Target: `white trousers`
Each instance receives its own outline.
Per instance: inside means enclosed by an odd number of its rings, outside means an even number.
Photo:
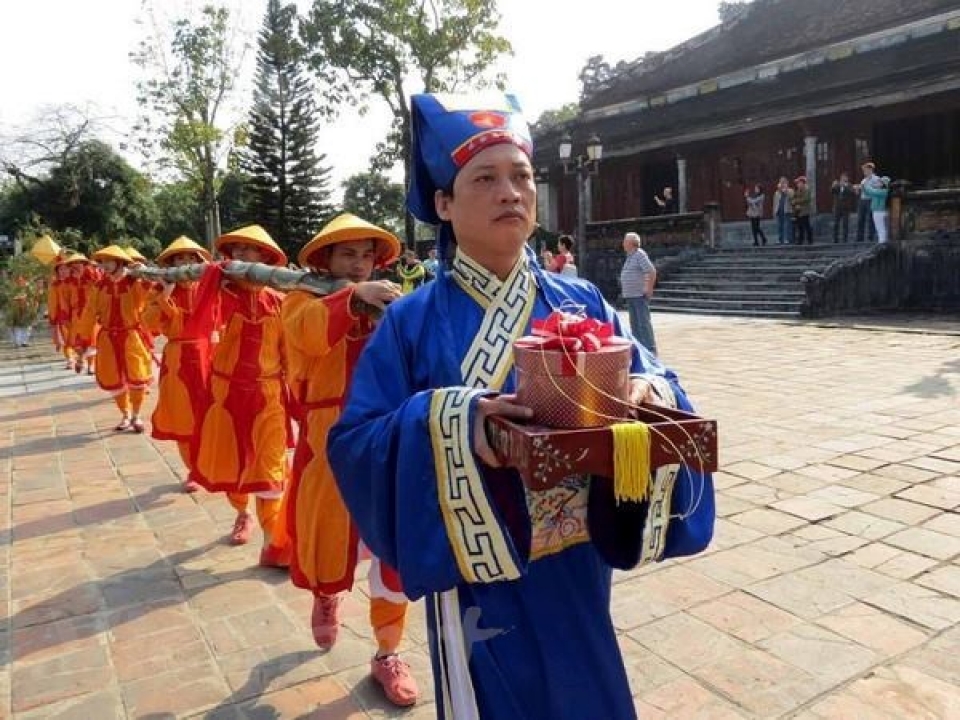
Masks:
[[[872,213],[874,225],[877,233],[877,243],[886,243],[888,240],[888,231],[887,224],[888,212],[885,210],[881,211],[873,211]]]
[[[11,327],[11,334],[14,346],[19,347],[28,345],[30,341],[32,333],[32,327]]]

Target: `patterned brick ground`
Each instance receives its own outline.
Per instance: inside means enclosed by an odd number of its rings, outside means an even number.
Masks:
[[[702,556],[615,577],[613,615],[643,718],[960,718],[960,514],[960,381],[959,338],[943,321],[846,321],[829,325],[661,316],[654,318],[665,362],[676,369],[701,411],[720,420],[723,471],[717,475],[719,526],[712,550]],[[361,590],[344,607],[346,630],[331,653],[316,652],[306,625],[311,598],[290,586],[281,572],[256,568],[256,544],[237,549],[225,544],[233,513],[221,498],[180,494],[182,469],[174,447],[131,434],[114,435],[115,410],[87,377],[66,372],[45,347],[16,350],[5,344],[0,362],[0,591],[7,621],[0,631],[0,718],[32,719],[191,718],[231,719],[435,717],[421,606],[415,606],[403,652],[420,678],[425,700],[410,712],[390,708],[367,675],[372,647]]]

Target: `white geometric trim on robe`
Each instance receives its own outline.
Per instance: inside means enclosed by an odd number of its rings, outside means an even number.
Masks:
[[[448,388],[434,391],[431,399],[430,428],[439,503],[449,539],[461,574],[465,581],[473,583],[486,583],[520,578],[520,571],[512,555],[503,530],[485,492],[482,478],[471,449],[470,426],[471,400],[483,392],[467,388]]]
[[[648,510],[643,529],[641,554],[638,567],[662,560],[671,513],[672,493],[680,466],[679,464],[660,466],[653,471]],[[630,376],[642,379],[648,382],[662,405],[675,409],[677,405],[675,393],[669,381],[661,375],[645,374]]]
[[[436,636],[439,649],[439,662],[441,678],[441,692],[445,711],[444,715],[450,720],[481,720],[469,667],[469,657],[466,645],[467,639],[464,632],[458,590],[454,588],[436,595],[434,614],[436,618],[437,630]]]
[[[536,300],[536,294],[525,256],[521,256],[508,276],[502,283],[491,273],[458,251],[453,266],[453,279],[485,310],[482,324],[461,363],[461,375],[466,386],[500,390],[513,364],[512,344],[524,331]]]
[[[641,552],[638,567],[654,562],[658,562],[662,559],[671,513],[671,504],[673,488],[680,468],[677,464],[661,466],[653,472],[647,513],[644,524]]]
[[[507,540],[486,495],[480,471],[471,449],[470,424],[471,400],[485,389],[500,390],[513,363],[512,342],[523,333],[536,301],[536,294],[525,256],[521,257],[504,283],[458,249],[453,264],[452,278],[484,311],[483,322],[461,364],[461,377],[466,387],[435,390],[431,400],[430,427],[439,500],[448,536],[462,576],[468,582],[489,582],[520,578],[520,572],[510,552]],[[457,588],[438,593],[435,601],[436,633],[440,647],[440,685],[445,714],[450,720],[479,720],[463,630]]]

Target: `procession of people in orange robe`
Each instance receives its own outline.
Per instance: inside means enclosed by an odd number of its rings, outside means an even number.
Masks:
[[[370,621],[376,646],[370,672],[391,702],[399,706],[415,705],[420,692],[407,664],[398,655],[409,605],[396,571],[366,551],[344,505],[326,457],[326,434],[339,415],[350,384],[354,364],[374,328],[374,319],[356,309],[356,300],[380,308],[401,295],[400,287],[386,280],[370,280],[375,269],[384,269],[400,257],[401,243],[392,233],[346,213],[333,220],[299,252],[300,266],[348,282],[344,289],[324,297],[297,289],[288,294],[223,272],[229,259],[286,268],[288,257],[264,229],[254,224],[223,234],[214,244],[221,261],[189,237],[177,237],[151,262],[132,247],[110,245],[87,256],[65,251],[55,259],[48,288],[47,311],[54,345],[72,371],[94,375],[98,386],[111,396],[121,416],[112,431],[146,433],[143,405],[150,386],[156,382],[156,404],[149,418],[149,435],[156,440],[175,442],[184,467],[183,491],[221,493],[237,514],[225,537],[231,545],[249,544],[258,524],[262,534],[259,565],[288,569],[294,584],[314,594],[311,626],[317,646],[328,651],[337,641],[341,595],[353,588],[357,563],[369,559]],[[189,279],[168,282],[137,270],[151,263],[161,269],[192,265]],[[162,354],[155,355],[155,338],[163,335]]]

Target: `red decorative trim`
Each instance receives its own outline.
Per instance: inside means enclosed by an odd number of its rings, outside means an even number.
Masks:
[[[494,129],[481,132],[468,139],[451,153],[451,158],[458,168],[463,167],[470,159],[483,150],[495,144],[512,143],[529,155],[532,151],[531,145],[512,131],[507,129]]]

